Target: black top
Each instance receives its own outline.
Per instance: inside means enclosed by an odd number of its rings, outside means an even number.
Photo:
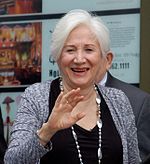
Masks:
[[[101,98],[101,116],[103,125],[102,128],[102,154],[103,156],[101,162],[103,164],[122,164],[123,162],[123,150],[121,140],[113,121],[109,110],[102,96],[100,94]],[[80,164],[80,163],[76,146],[71,130],[71,128],[67,128],[69,129],[62,130],[58,132],[53,136],[51,140],[53,144],[53,149],[49,152],[41,159],[41,163],[44,164],[48,163],[55,164]],[[78,140],[83,161],[84,164],[98,164],[98,148],[99,140],[98,129],[97,125],[90,131],[87,130],[75,124],[74,129],[77,135]]]

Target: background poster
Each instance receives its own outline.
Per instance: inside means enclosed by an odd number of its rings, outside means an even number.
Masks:
[[[123,15],[103,16],[102,18],[106,23],[106,24],[110,31],[111,45],[112,52],[114,53],[114,58],[113,62],[112,67],[110,71],[114,76],[126,82],[133,83],[139,83],[140,62],[140,14],[125,14]]]
[[[8,142],[10,133],[12,125],[14,121],[16,115],[17,109],[20,99],[21,94],[23,93],[19,92],[11,93],[13,92],[8,92],[6,93],[0,93],[0,104],[2,115],[4,127],[4,130],[5,138],[8,144]]]
[[[33,83],[41,81],[41,65],[42,37],[41,29],[42,25],[41,22],[33,22],[28,21],[28,22],[6,23],[1,23],[0,26],[0,87],[5,87],[24,86],[29,85]]]
[[[59,71],[56,63],[51,57],[51,52],[50,48],[51,40],[51,35],[58,19],[52,19],[48,20],[44,20],[42,23],[42,52],[43,56],[42,54],[42,81],[49,80],[49,79],[51,80],[55,78],[59,75]]]
[[[0,15],[7,15],[22,14],[37,13],[41,13],[42,11],[42,0],[0,0]]]
[[[69,11],[69,10],[76,9],[84,9],[90,11],[95,11],[112,10],[124,9],[139,8],[140,6],[140,0],[81,0],[83,1],[79,0],[49,0],[49,4],[48,6],[47,0],[43,0],[42,9],[43,13],[50,13],[48,14],[55,13],[65,13]],[[58,5],[59,4],[61,5]]]

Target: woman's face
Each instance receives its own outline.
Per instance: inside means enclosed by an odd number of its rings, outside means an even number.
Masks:
[[[89,86],[94,84],[97,75],[100,74],[105,74],[107,66],[107,61],[103,56],[102,58],[101,50],[100,46],[96,38],[87,26],[83,25],[80,25],[71,32],[66,41],[62,50],[62,52],[58,61],[58,65],[60,69],[64,82],[72,88],[78,88],[76,87],[84,88],[89,87]]]

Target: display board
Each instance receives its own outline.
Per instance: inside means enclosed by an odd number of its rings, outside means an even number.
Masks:
[[[69,11],[70,10],[77,8],[84,9],[90,11],[103,11],[118,10],[127,9],[140,8],[140,0],[81,0],[62,0],[60,3],[60,0],[52,0],[48,1],[50,2],[48,6],[47,0],[43,0],[42,11],[44,13],[52,13],[50,14],[57,13],[65,13]],[[59,4],[61,5],[58,5]]]

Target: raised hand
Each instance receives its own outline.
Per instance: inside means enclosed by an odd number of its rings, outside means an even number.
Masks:
[[[76,112],[74,111],[76,106],[79,102],[83,100],[84,96],[81,96],[80,93],[80,88],[76,88],[78,89],[74,89],[67,93],[61,92],[56,101],[53,109],[51,113],[47,122],[43,124],[42,128],[38,131],[38,134],[43,141],[46,141],[41,143],[43,144],[46,144],[57,131],[70,127],[85,116],[85,113],[81,112]]]
[[[79,120],[84,117],[85,114],[81,112],[73,112],[73,111],[75,107],[79,102],[83,100],[84,97],[80,95],[80,88],[76,88],[78,89],[74,89],[69,92],[65,94],[66,93],[61,92],[57,99],[54,107],[47,123],[50,127],[52,129],[55,131],[67,128],[71,126],[77,122]]]

